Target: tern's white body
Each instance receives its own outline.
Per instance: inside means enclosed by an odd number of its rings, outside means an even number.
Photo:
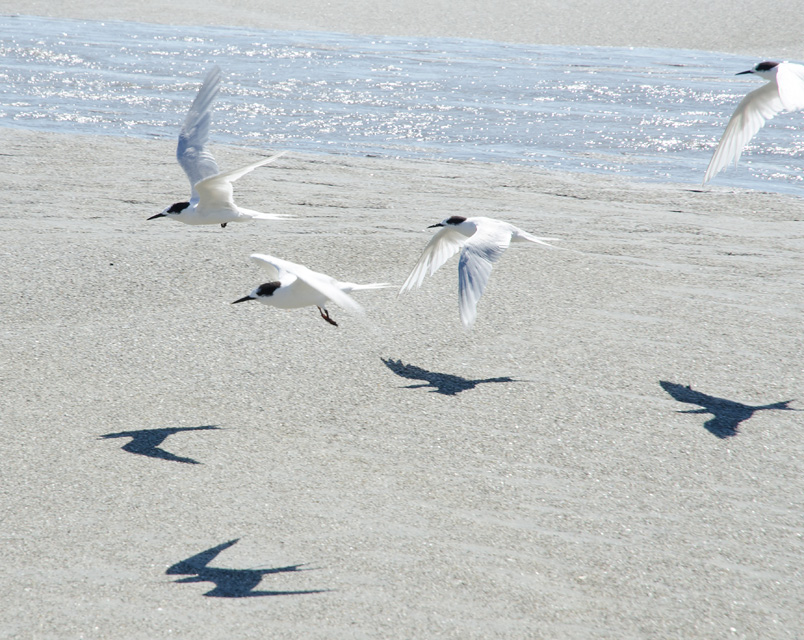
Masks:
[[[748,93],[738,105],[731,117],[709,164],[703,180],[704,185],[730,164],[736,165],[745,146],[769,120],[784,111],[790,112],[804,109],[804,66],[788,62],[761,62],[750,70],[741,72],[737,75],[752,73],[768,80],[766,84]]]
[[[551,246],[545,241],[554,239],[536,237],[509,223],[485,217],[464,218],[460,216],[453,216],[432,227],[442,227],[431,239],[401,289],[400,293],[420,287],[428,271],[431,276],[453,255],[462,249],[459,264],[459,299],[460,317],[465,327],[470,328],[476,319],[476,307],[488,281],[493,265],[512,242],[530,242]]]
[[[189,201],[175,203],[151,218],[166,217],[191,225],[219,224],[223,226],[230,222],[240,222],[256,219],[279,219],[289,217],[281,214],[267,214],[236,206],[233,197],[233,182],[244,175],[280,157],[284,152],[261,160],[242,168],[221,173],[213,156],[205,147],[208,141],[211,116],[211,105],[219,90],[221,79],[221,69],[216,66],[208,73],[190,109],[180,132],[176,155],[179,163],[188,177],[191,187],[191,197]]]
[[[349,295],[352,291],[383,288],[389,285],[377,283],[363,285],[347,282],[341,282],[325,274],[315,272],[301,265],[263,254],[252,254],[251,259],[266,269],[271,280],[257,287],[247,296],[234,303],[255,300],[267,305],[283,309],[292,309],[310,306],[318,307],[323,318],[332,324],[336,324],[329,317],[326,304],[331,301],[345,309],[355,312],[363,312],[362,306]]]

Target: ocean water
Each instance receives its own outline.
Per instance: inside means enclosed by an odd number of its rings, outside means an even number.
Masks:
[[[762,83],[757,77],[734,75],[758,62],[742,56],[687,50],[543,46],[442,38],[396,38],[219,27],[179,27],[126,22],[80,21],[4,15],[0,19],[0,126],[85,134],[174,139],[207,69],[218,63],[224,72],[223,87],[215,104],[210,144],[246,145],[265,150],[513,163],[565,171],[623,175],[640,180],[682,182],[696,189],[728,119],[742,96]],[[720,174],[712,184],[800,194],[804,177],[804,114],[783,114],[771,121],[747,147],[738,167]]]

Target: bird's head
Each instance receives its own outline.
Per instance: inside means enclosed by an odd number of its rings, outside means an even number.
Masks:
[[[233,304],[255,300],[270,298],[273,294],[281,285],[277,280],[272,282],[266,283],[260,285],[253,290],[246,296],[245,296],[231,303]]]
[[[462,216],[452,216],[445,219],[439,223],[430,226],[427,228],[444,227],[457,227],[466,222],[468,220]]]
[[[779,62],[769,61],[763,61],[754,66],[753,68],[742,72],[739,72],[735,75],[750,74],[755,74],[767,79],[774,78],[778,70]]]
[[[190,203],[185,201],[186,202],[178,202],[173,204],[166,208],[161,212],[155,215],[148,218],[148,220],[155,219],[161,217],[177,217],[181,215],[190,205]]]
[[[445,219],[441,222],[430,226],[429,228],[440,227],[444,227],[453,229],[461,233],[466,236],[470,236],[474,234],[478,226],[473,222],[462,216],[455,215]]]

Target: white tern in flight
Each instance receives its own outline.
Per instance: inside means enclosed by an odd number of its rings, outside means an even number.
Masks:
[[[744,147],[768,121],[783,111],[792,112],[804,108],[804,66],[794,63],[765,61],[757,64],[752,69],[740,72],[736,75],[755,74],[769,82],[748,93],[738,105],[731,117],[709,164],[703,180],[703,186],[712,179],[723,169],[732,163],[736,166]]]
[[[292,217],[280,214],[267,214],[239,207],[234,203],[232,183],[247,173],[280,157],[284,152],[277,154],[236,170],[221,173],[213,156],[205,147],[208,141],[211,116],[211,105],[219,90],[221,79],[221,69],[215,65],[207,75],[191,107],[180,132],[176,155],[179,163],[187,175],[192,189],[190,200],[174,203],[148,220],[164,217],[193,225],[220,224],[224,229],[229,222],[240,222],[255,219],[280,219]]]
[[[316,305],[322,318],[333,326],[339,326],[330,316],[326,305],[329,300],[343,308],[355,312],[363,312],[362,307],[349,295],[352,291],[385,288],[389,284],[379,283],[361,285],[347,282],[340,282],[327,275],[313,271],[301,265],[265,254],[251,254],[250,259],[266,268],[269,274],[270,280],[252,290],[248,295],[233,302],[233,304],[255,300],[280,309],[291,309]]]
[[[427,272],[432,275],[458,250],[462,249],[459,264],[459,306],[461,320],[466,328],[471,328],[476,318],[476,307],[488,281],[493,265],[512,242],[532,242],[550,246],[546,241],[556,239],[536,237],[509,223],[485,217],[472,217],[452,216],[429,228],[440,227],[439,231],[432,237],[399,293],[421,286]]]

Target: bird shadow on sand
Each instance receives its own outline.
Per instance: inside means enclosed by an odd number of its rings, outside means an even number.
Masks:
[[[382,362],[395,374],[404,378],[424,381],[423,384],[409,385],[403,388],[414,389],[432,387],[431,393],[437,393],[445,395],[456,395],[461,392],[475,388],[478,384],[518,382],[509,376],[473,380],[450,374],[429,371],[420,367],[410,364],[403,364],[402,360],[397,360],[381,358]]]
[[[753,406],[726,399],[713,396],[694,390],[690,387],[666,381],[659,381],[661,387],[677,401],[702,407],[678,413],[703,414],[712,414],[713,418],[705,422],[703,426],[714,435],[720,438],[735,437],[739,432],[739,425],[753,416],[755,412],[762,410],[780,410],[799,411],[788,406],[793,400],[784,401],[770,404]]]
[[[202,464],[191,458],[178,456],[159,447],[167,437],[181,432],[211,430],[219,430],[219,427],[212,425],[204,425],[206,426],[175,428],[151,429],[119,432],[102,435],[100,439],[123,438],[127,437],[132,439],[122,446],[122,450],[135,454],[171,461],[192,464]]]
[[[255,589],[266,575],[304,571],[311,570],[300,568],[304,565],[295,565],[265,569],[232,569],[209,567],[208,564],[215,559],[217,555],[237,543],[239,539],[234,539],[192,556],[169,567],[166,571],[166,575],[185,575],[190,576],[174,581],[178,583],[210,582],[216,586],[202,595],[209,597],[236,598],[323,593],[329,590],[314,590],[268,591]]]

